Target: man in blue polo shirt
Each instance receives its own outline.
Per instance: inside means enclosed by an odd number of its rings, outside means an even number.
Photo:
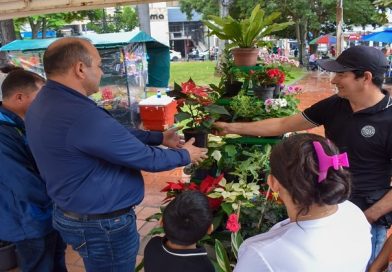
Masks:
[[[168,170],[191,163],[197,163],[205,159],[207,150],[193,146],[194,138],[181,147],[180,140],[174,129],[164,132],[148,132],[134,129],[128,130],[121,125],[104,110],[98,107],[88,96],[98,91],[101,75],[101,59],[97,50],[88,40],[77,38],[63,38],[52,43],[44,53],[44,67],[48,80],[26,114],[26,125],[29,144],[43,178],[46,182],[48,193],[55,203],[54,216],[54,226],[60,233],[66,242],[71,245],[82,257],[87,271],[133,271],[139,244],[139,237],[137,233],[135,213],[133,207],[141,202],[144,196],[144,186],[141,170],[153,172]],[[162,149],[154,145],[167,145],[169,149]]]
[[[221,134],[234,133],[259,136],[267,136],[280,135],[287,132],[306,130],[320,125],[324,125],[326,137],[332,140],[339,148],[341,152],[348,152],[353,184],[351,200],[363,210],[368,220],[372,225],[372,237],[373,248],[371,261],[379,253],[386,236],[386,229],[392,222],[390,214],[392,210],[392,191],[390,190],[392,147],[392,99],[387,92],[382,89],[383,76],[388,66],[387,62],[382,52],[375,48],[364,46],[356,46],[346,50],[335,60],[320,60],[319,64],[323,69],[336,73],[331,82],[336,85],[338,93],[313,105],[303,112],[293,116],[266,120],[250,123],[227,123],[219,122],[215,124]]]

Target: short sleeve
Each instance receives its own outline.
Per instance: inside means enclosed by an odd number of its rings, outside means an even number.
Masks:
[[[254,247],[250,246],[241,246],[239,252],[238,261],[234,269],[234,272],[272,272],[273,270],[263,257],[262,254],[257,252],[257,251]]]
[[[327,123],[328,121],[328,116],[330,116],[330,113],[333,113],[335,106],[340,98],[335,95],[320,101],[314,104],[308,108],[304,110],[302,114],[306,120],[317,126],[323,125]]]

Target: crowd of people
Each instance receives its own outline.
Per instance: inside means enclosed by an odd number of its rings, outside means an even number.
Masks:
[[[0,182],[0,240],[13,242],[16,246],[22,271],[67,271],[64,259],[66,244],[70,245],[82,257],[86,271],[134,271],[139,245],[134,207],[144,199],[144,185],[141,170],[157,172],[200,162],[207,158],[207,149],[193,146],[194,138],[184,143],[173,128],[163,132],[151,132],[124,127],[87,97],[99,91],[101,75],[101,59],[97,49],[86,39],[69,37],[57,40],[48,47],[43,56],[46,78],[16,67],[8,73],[1,86],[3,99],[0,109],[0,158],[2,163]],[[338,88],[338,93],[313,105],[297,115],[245,123],[215,122],[216,135],[236,134],[258,136],[272,136],[324,126],[326,138],[306,133],[291,136],[274,146],[270,159],[271,170],[267,182],[273,192],[278,193],[287,210],[288,219],[278,223],[269,231],[245,240],[239,249],[236,271],[382,271],[392,250],[392,238],[385,243],[387,230],[392,222],[391,160],[392,156],[392,100],[387,92],[382,89],[383,78],[389,63],[380,50],[365,46],[356,46],[346,50],[336,59],[317,60],[317,64],[323,69],[337,73],[331,81]],[[196,243],[205,235],[212,232],[212,214],[206,196],[190,190],[179,195],[164,210],[162,221],[165,237],[153,237],[145,248],[145,271],[215,271],[205,249]]]

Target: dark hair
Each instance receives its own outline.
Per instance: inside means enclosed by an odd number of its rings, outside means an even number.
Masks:
[[[38,88],[37,83],[40,82],[45,83],[45,79],[41,76],[33,72],[22,69],[18,69],[12,71],[7,75],[2,84],[1,87],[3,99],[9,97],[16,91],[21,91],[26,93],[36,91]]]
[[[83,42],[88,42],[88,40],[80,38],[62,38],[54,43],[53,46],[49,46],[45,52],[43,58],[44,70],[47,75],[58,74],[66,72],[77,62],[80,61],[87,65],[89,68],[92,64],[92,59],[90,54],[86,46]],[[63,40],[67,39],[67,43]]]
[[[384,75],[380,75],[374,74],[372,72],[372,83],[376,86],[381,89],[384,81]],[[364,77],[365,71],[357,70],[355,70],[351,72],[353,72],[355,76],[355,79]]]
[[[207,232],[212,222],[213,217],[209,206],[208,199],[205,195],[197,191],[184,191],[168,204],[163,213],[163,226],[167,240],[180,245],[190,245],[195,243],[201,239]]]
[[[12,71],[20,69],[24,69],[21,67],[19,67],[9,63],[7,64],[6,64],[0,68],[0,71],[3,73],[7,74]]]
[[[305,133],[294,135],[283,140],[273,148],[270,158],[271,173],[288,192],[299,209],[297,216],[307,214],[311,205],[315,204],[322,205],[332,205],[340,203],[348,199],[351,191],[351,180],[349,172],[343,169],[335,170],[333,167],[329,168],[326,179],[319,183],[318,178],[319,167],[317,155],[312,141],[319,141],[327,155],[339,154],[338,148],[325,138],[318,135]]]

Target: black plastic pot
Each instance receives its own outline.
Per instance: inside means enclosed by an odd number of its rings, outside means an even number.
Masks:
[[[14,244],[10,244],[2,247],[0,247],[0,271],[6,271],[15,268],[17,265],[17,261],[15,245]]]
[[[225,85],[225,91],[224,96],[227,97],[233,97],[237,95],[241,89],[243,84],[243,82],[237,81],[234,81],[230,82],[226,82]]]
[[[278,98],[281,92],[282,88],[280,85],[276,85],[274,90],[273,95],[274,98]]]
[[[208,143],[208,132],[204,130],[189,128],[183,130],[185,141],[187,141],[192,138],[195,138],[194,146],[206,148]]]
[[[253,88],[254,94],[254,95],[262,100],[265,100],[273,98],[274,94],[275,86],[257,86]]]

